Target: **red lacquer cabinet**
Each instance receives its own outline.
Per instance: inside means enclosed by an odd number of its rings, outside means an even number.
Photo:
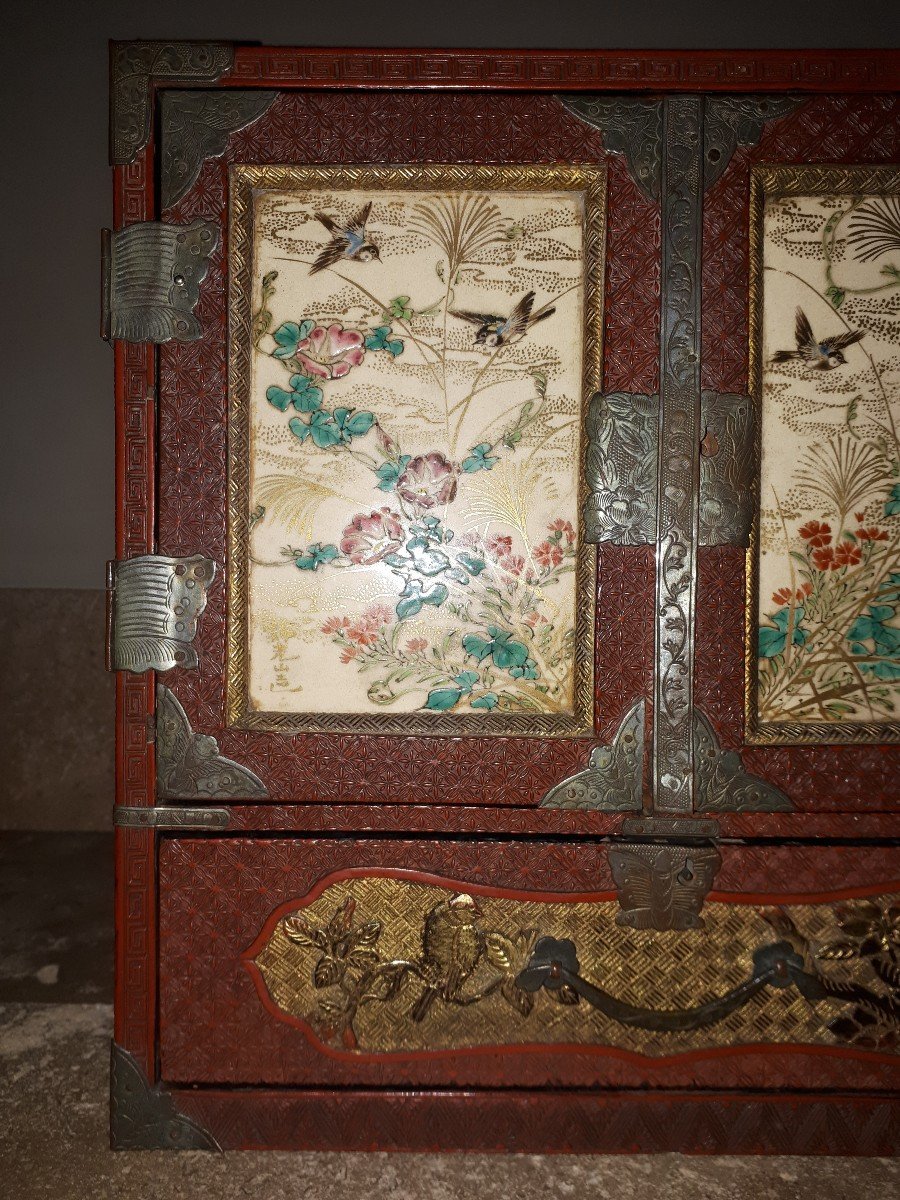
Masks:
[[[117,547],[110,569],[110,667],[117,672],[116,1009],[112,1067],[112,1144],[139,1147],[890,1154],[897,1147],[900,1026],[900,737],[900,62],[883,52],[361,52],[137,42],[112,45],[111,127],[116,223],[103,242],[103,325],[116,359]]]

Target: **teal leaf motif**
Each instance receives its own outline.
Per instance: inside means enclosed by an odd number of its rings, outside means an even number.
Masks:
[[[860,670],[873,674],[876,678],[888,680],[900,678],[900,629],[885,624],[895,616],[895,608],[891,605],[868,605],[867,615],[857,617],[846,635],[853,655],[877,655],[882,661],[871,663],[859,662]]]
[[[473,687],[478,681],[478,677],[477,673],[470,671],[463,671],[454,677],[454,682],[458,685],[464,694],[470,693]]]
[[[493,692],[489,691],[470,701],[472,709],[481,709],[492,710],[498,705],[498,696]]]
[[[327,449],[340,443],[342,439],[340,429],[330,413],[325,410],[320,410],[313,413],[308,428],[314,444],[321,449]],[[294,426],[295,421],[299,422],[299,418],[294,418],[289,424],[292,431],[296,433]]]
[[[322,390],[311,381],[307,376],[296,374],[290,378],[290,392],[276,386],[269,387],[266,392],[267,401],[283,413],[292,404],[299,412],[313,412],[320,408],[323,395]]]
[[[884,516],[900,515],[900,484],[896,484],[891,488],[890,499],[885,503],[884,510]]]
[[[449,591],[444,583],[436,582],[425,588],[420,579],[409,579],[404,588],[395,609],[398,619],[403,620],[417,615],[425,604],[435,607],[440,606],[447,598]]]
[[[350,443],[354,437],[364,436],[372,427],[375,423],[375,416],[370,412],[355,412],[352,408],[340,407],[334,410],[333,417],[338,433],[338,440]]]
[[[324,545],[317,543],[308,547],[307,552],[296,555],[295,564],[298,569],[315,571],[319,566],[330,562],[339,556],[338,547],[332,544]]]
[[[395,490],[398,479],[411,459],[411,455],[402,455],[395,461],[386,461],[374,472],[379,481],[376,486],[385,493]]]
[[[468,554],[462,554],[458,555],[458,563],[472,575],[478,575],[484,570],[486,565],[485,560]]]
[[[468,634],[463,637],[462,642],[464,650],[478,661],[482,661],[489,656],[498,669],[507,671],[513,678],[537,679],[538,671],[535,661],[528,656],[527,647],[522,643],[514,640],[511,632],[501,630],[493,625],[487,628],[488,639],[476,634]]]
[[[787,606],[767,618],[773,623],[774,628],[764,625],[759,626],[758,641],[758,652],[760,657],[771,658],[783,653],[787,643],[787,630],[790,612]],[[791,644],[803,647],[808,638],[808,633],[800,627],[805,611],[799,606],[794,609],[794,625]]]
[[[455,707],[464,694],[460,689],[448,687],[431,690],[429,693],[424,707],[429,710],[436,711],[447,711]]]
[[[462,641],[463,647],[467,654],[481,661],[491,653],[493,646],[493,642],[485,639],[475,634],[468,634],[463,637]]]
[[[536,679],[538,674],[536,662],[531,657],[527,657],[522,665],[516,665],[509,668],[509,673],[511,677],[515,678]]]
[[[318,410],[322,404],[323,393],[320,387],[316,386],[310,378],[299,373],[290,378],[290,385],[293,391],[292,402],[296,410],[303,412],[312,412]]]
[[[524,668],[529,660],[526,645],[513,641],[511,633],[494,631],[494,639],[492,651],[492,657],[495,664],[499,669]]]
[[[491,470],[499,459],[488,454],[491,448],[491,443],[483,442],[471,448],[469,456],[462,461],[461,466],[464,473],[474,473],[481,470]]]
[[[273,353],[275,357],[282,359],[292,357],[296,351],[300,342],[306,338],[314,327],[314,322],[310,320],[305,320],[299,324],[295,322],[285,322],[276,329],[272,335],[278,347]]]
[[[285,412],[292,403],[294,399],[294,393],[276,386],[270,386],[266,391],[266,397],[269,403],[276,407],[280,412]]]
[[[431,576],[439,574],[447,569],[450,565],[450,559],[442,551],[435,549],[423,538],[412,538],[407,543],[407,547],[412,557],[412,568],[422,575]]]
[[[292,417],[288,424],[290,430],[301,442],[305,442],[311,431],[310,425],[302,420],[298,417]]]
[[[392,328],[388,325],[375,327],[365,340],[365,346],[367,350],[376,351],[385,351],[395,358],[403,352],[404,344],[401,339],[391,339]]]

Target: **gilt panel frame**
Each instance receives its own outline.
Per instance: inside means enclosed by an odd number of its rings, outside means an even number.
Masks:
[[[487,165],[449,163],[334,166],[234,165],[229,171],[228,300],[228,530],[226,674],[226,725],[290,735],[303,732],[461,736],[565,737],[590,736],[594,733],[594,657],[597,548],[579,539],[576,563],[576,596],[573,705],[572,713],[493,713],[454,716],[443,713],[374,714],[265,712],[251,708],[249,682],[248,563],[250,431],[249,416],[255,189],[326,187],[350,189],[427,191],[439,187],[519,192],[570,191],[584,194],[584,320],[577,512],[581,515],[588,494],[584,466],[589,399],[601,387],[606,217],[606,168],[604,164],[509,164]]]
[[[889,164],[850,165],[837,163],[808,165],[760,164],[751,169],[749,208],[749,392],[757,414],[755,424],[755,458],[757,473],[750,540],[746,555],[745,586],[745,682],[744,686],[745,742],[749,745],[820,745],[900,743],[900,724],[871,721],[840,724],[828,722],[760,722],[758,710],[758,633],[761,476],[763,424],[763,321],[764,223],[766,202],[773,197],[849,194],[883,194],[900,191],[900,166]]]

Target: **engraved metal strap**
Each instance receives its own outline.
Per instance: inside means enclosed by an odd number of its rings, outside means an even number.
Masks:
[[[656,662],[652,767],[655,807],[664,812],[691,813],[693,806],[692,681],[700,442],[700,266],[702,223],[702,98],[695,96],[671,96],[663,101],[662,246],[662,274],[659,456],[657,479],[656,590]]]
[[[589,494],[583,509],[584,539],[590,543],[609,542],[624,545],[654,544],[656,535],[656,479],[658,452],[659,396],[628,393],[597,393],[592,397],[587,424],[586,480]],[[749,545],[756,460],[752,402],[744,395],[704,390],[701,394],[701,429],[699,545]]]
[[[115,827],[130,828],[173,829],[178,830],[194,829],[198,830],[223,829],[229,825],[230,815],[227,809],[210,807],[194,808],[171,806],[139,807],[118,805],[113,809],[113,823]]]

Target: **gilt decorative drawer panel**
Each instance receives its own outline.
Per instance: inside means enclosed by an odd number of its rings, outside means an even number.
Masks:
[[[112,45],[111,128],[116,220],[102,238],[102,323],[116,362],[117,545],[109,571],[109,666],[117,672],[117,977],[111,1132],[114,1146],[893,1153],[899,1144],[897,1045],[900,1015],[900,322],[900,61],[895,53],[359,52],[132,41]]]
[[[696,919],[676,882],[672,902],[683,917],[682,928],[661,932],[647,927],[651,862],[625,847],[604,845],[304,839],[264,841],[213,838],[164,842],[160,860],[161,1066],[166,1080],[224,1084],[504,1086],[721,1086],[738,1079],[744,1087],[896,1087],[899,1005],[894,961],[900,936],[900,886],[895,853],[859,848],[724,849],[716,886]]]

